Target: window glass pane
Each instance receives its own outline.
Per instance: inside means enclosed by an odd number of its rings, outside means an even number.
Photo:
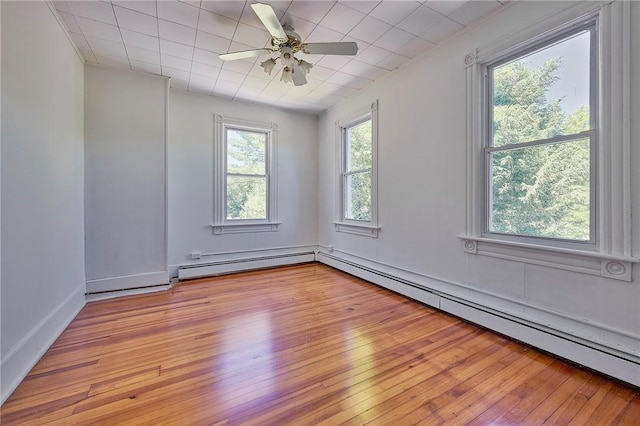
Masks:
[[[352,171],[363,170],[371,168],[372,160],[372,122],[369,118],[369,120],[347,129],[347,147],[348,151],[347,162],[348,160],[347,171]]]
[[[494,68],[490,69],[493,86],[493,122],[492,145],[498,147],[510,144],[545,139],[561,135],[575,134],[590,129],[590,31],[586,30],[545,48]]]
[[[502,151],[492,153],[490,160],[491,185],[490,218],[489,228],[490,232],[585,241],[590,239],[590,140],[585,138],[570,141]]]
[[[227,188],[226,211],[228,220],[239,219],[267,219],[266,210],[266,177],[252,177],[227,175]]]
[[[367,221],[371,221],[371,172],[363,172],[346,176],[346,209],[345,216],[347,219]]]
[[[267,135],[265,133],[255,132],[233,129],[227,129],[227,173],[252,174],[265,175],[266,165],[266,139]]]

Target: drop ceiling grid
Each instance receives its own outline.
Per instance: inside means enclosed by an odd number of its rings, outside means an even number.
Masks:
[[[259,65],[266,57],[224,62],[218,58],[218,54],[270,46],[270,36],[251,8],[252,1],[229,0],[178,1],[174,0],[107,1],[53,1],[55,8],[85,61],[115,68],[130,69],[170,77],[173,88],[230,98],[276,105],[313,113],[319,113],[472,24],[504,4],[505,0],[463,0],[303,1],[261,1],[271,5],[281,22],[290,24],[305,42],[356,41],[360,47],[356,56],[310,55],[299,53],[297,57],[313,64],[306,86],[295,87],[280,81],[281,65],[268,76]]]

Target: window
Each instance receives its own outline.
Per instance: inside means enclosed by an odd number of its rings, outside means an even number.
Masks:
[[[485,233],[595,243],[594,212],[596,127],[595,96],[597,85],[595,62],[596,42],[595,21],[582,26],[545,41],[538,45],[487,65],[487,92],[489,104],[485,118],[488,131],[484,152],[487,169],[485,187],[487,196]]]
[[[377,223],[377,182],[376,169],[377,159],[376,155],[377,141],[377,103],[374,102],[366,113],[356,115],[355,117],[336,124],[339,157],[338,162],[340,166],[339,175],[339,194],[340,194],[338,219],[335,223],[337,231],[377,237],[378,228]]]
[[[630,281],[632,265],[639,260],[631,256],[630,183],[630,69],[629,65],[630,45],[629,2],[614,2],[605,5],[584,3],[568,6],[564,12],[468,55],[463,59],[467,70],[467,218],[464,235],[459,235],[465,252]]]
[[[214,182],[214,234],[245,232],[276,231],[279,224],[275,219],[275,177],[273,173],[274,163],[275,125],[267,124],[216,116],[216,135]]]

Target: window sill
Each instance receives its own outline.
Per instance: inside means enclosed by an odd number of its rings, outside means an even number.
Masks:
[[[214,224],[211,225],[214,235],[232,234],[241,233],[264,232],[277,232],[281,222],[248,222],[246,223],[236,223]]]
[[[373,238],[378,238],[378,232],[381,228],[377,226],[365,224],[361,224],[350,222],[334,222],[336,232],[341,232],[364,236],[367,236]]]
[[[596,252],[545,246],[527,243],[499,240],[482,237],[475,237],[461,234],[458,238],[463,241],[463,248],[466,253],[482,255],[544,266],[626,281],[631,281],[632,264],[640,262],[638,258]]]

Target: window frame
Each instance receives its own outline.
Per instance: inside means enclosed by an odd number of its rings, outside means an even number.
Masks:
[[[214,206],[214,214],[212,226],[214,235],[254,232],[276,232],[281,224],[277,219],[277,208],[276,157],[276,143],[277,125],[273,123],[267,123],[227,117],[220,115],[215,115],[214,148],[214,186],[213,190]],[[265,175],[255,175],[260,177],[264,176],[266,180],[266,219],[227,219],[227,179],[229,175],[227,167],[228,130],[244,131],[265,134],[266,138],[265,145]]]
[[[517,33],[467,54],[463,61],[466,71],[467,148],[466,161],[466,216],[465,231],[458,236],[466,253],[504,259],[631,282],[632,265],[640,260],[631,253],[630,94],[630,2],[615,1],[611,3],[582,3],[574,5]],[[591,161],[595,161],[595,168],[592,172],[592,188],[595,192],[592,204],[596,210],[590,224],[594,227],[592,241],[588,243],[544,238],[488,234],[488,198],[486,181],[488,174],[487,154],[485,150],[488,131],[486,117],[488,105],[486,74],[487,66],[505,58],[521,56],[521,52],[540,46],[552,39],[571,32],[595,20],[597,30],[597,76],[598,86],[595,103],[598,124]]]
[[[337,185],[338,193],[336,220],[334,221],[335,231],[376,238],[380,229],[378,222],[377,170],[378,160],[377,156],[378,134],[378,102],[376,99],[367,110],[361,110],[341,120],[335,121],[336,133],[336,146],[337,158],[336,158],[338,181]],[[358,173],[367,173],[371,172],[371,220],[352,219],[347,217],[347,183],[348,177]],[[348,161],[349,157],[347,136],[348,130],[367,121],[371,119],[371,168],[361,170],[348,170]]]
[[[484,129],[482,142],[483,148],[483,171],[484,181],[483,185],[482,236],[507,241],[511,240],[532,244],[548,244],[554,246],[578,249],[595,250],[599,235],[597,226],[598,216],[597,202],[598,150],[598,65],[598,16],[589,16],[584,21],[558,31],[554,31],[514,51],[510,51],[505,55],[499,55],[492,60],[482,64],[483,80],[483,97],[486,102],[482,109]],[[583,241],[570,239],[496,232],[491,230],[492,185],[491,178],[491,159],[493,153],[529,148],[557,143],[566,143],[589,138],[590,164],[590,204],[589,239]],[[493,84],[492,71],[500,66],[551,46],[586,30],[590,31],[590,59],[589,104],[590,114],[589,121],[590,129],[581,133],[567,134],[550,138],[527,141],[497,147],[493,146]]]

